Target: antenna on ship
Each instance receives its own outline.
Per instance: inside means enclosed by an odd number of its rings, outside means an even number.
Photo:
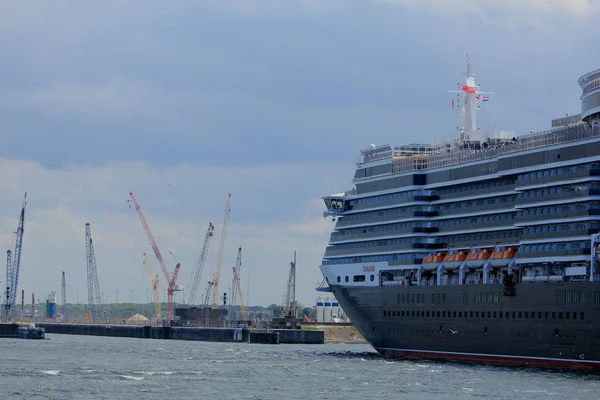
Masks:
[[[481,85],[476,85],[475,80],[475,74],[472,67],[472,58],[467,52],[466,56],[467,68],[465,84],[459,85],[459,90],[451,90],[450,93],[457,93],[456,101],[456,105],[461,111],[461,115],[463,119],[463,126],[459,128],[461,142],[470,139],[473,132],[477,131],[476,111],[479,107],[476,103],[480,101],[485,102],[489,102],[489,96],[493,92],[484,92],[480,90]],[[455,108],[455,103],[453,98],[452,103],[452,108]],[[463,105],[460,106],[461,100]]]

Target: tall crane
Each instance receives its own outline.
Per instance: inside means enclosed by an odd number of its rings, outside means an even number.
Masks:
[[[67,299],[66,284],[65,273],[66,272],[62,271],[62,283],[61,287],[62,291],[62,304],[61,313],[63,317],[63,319],[66,318],[66,309]]]
[[[154,275],[147,254],[143,252],[144,259],[144,263],[150,276],[151,282],[153,288],[154,298],[154,303],[156,318],[157,323],[161,321],[161,313],[159,295],[158,283],[159,283],[158,275]]]
[[[169,324],[173,319],[173,297],[175,292],[180,290],[176,283],[180,268],[180,263],[177,263],[172,274],[169,274],[165,264],[164,260],[154,239],[148,224],[139,204],[131,191],[130,196],[134,204],[139,217],[155,255],[164,274],[168,284],[167,288],[168,298],[168,318]]]
[[[214,285],[213,292],[213,307],[217,307],[219,300],[218,286],[219,282],[220,273],[222,264],[223,254],[225,241],[230,212],[231,194],[229,194],[226,205],[224,220],[221,233],[221,240],[219,249],[218,258],[216,269],[213,278]]]
[[[6,303],[7,307],[6,311],[8,316],[13,316],[15,311],[16,299],[17,298],[21,259],[22,249],[22,245],[24,229],[27,193],[25,193],[18,222],[17,230],[15,232],[16,238],[14,251],[12,254],[12,259],[9,264],[7,261],[7,296]]]
[[[101,311],[101,294],[100,294],[96,260],[94,247],[91,232],[90,222],[86,222],[85,227],[86,254],[87,274],[88,300],[88,310],[91,314],[92,319],[99,316]]]
[[[211,240],[213,236],[214,225],[210,221],[208,228],[205,234],[202,248],[197,260],[195,269],[190,277],[192,284],[188,299],[188,304],[192,306],[195,302],[195,299],[203,271],[207,256]]]
[[[295,291],[296,269],[296,252],[294,252],[294,260],[290,264],[290,269],[289,276],[287,281],[287,285],[286,292],[281,310],[284,317],[290,317],[297,318],[297,303],[295,299]]]
[[[11,250],[7,250],[6,269],[6,277],[7,287],[6,292],[2,292],[3,297],[5,296],[4,310],[3,321],[7,322],[9,317],[10,303],[10,287],[12,268],[12,254]]]
[[[244,302],[243,295],[240,283],[241,256],[242,252],[242,247],[239,247],[236,261],[236,265],[233,269],[232,294],[231,302],[231,306],[234,307],[239,296],[239,307],[243,322],[244,321],[248,320],[247,311]]]

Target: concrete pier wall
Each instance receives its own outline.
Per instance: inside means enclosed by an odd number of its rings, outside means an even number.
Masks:
[[[286,329],[273,330],[273,332],[279,333],[279,343],[286,344],[324,344],[324,330],[308,330]]]

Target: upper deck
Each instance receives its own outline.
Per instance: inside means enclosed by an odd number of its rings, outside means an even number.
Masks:
[[[589,123],[581,122],[570,125],[556,128],[545,131],[516,137],[500,139],[488,139],[484,141],[465,141],[460,144],[456,142],[439,145],[427,145],[411,146],[412,153],[407,155],[406,146],[398,146],[384,145],[367,149],[361,151],[361,161],[358,165],[391,158],[392,164],[392,172],[396,173],[420,170],[427,170],[466,163],[497,158],[509,154],[535,149],[585,140],[600,137],[600,130],[597,125],[592,127]]]

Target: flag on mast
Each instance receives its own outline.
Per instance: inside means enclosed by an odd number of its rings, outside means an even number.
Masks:
[[[452,108],[455,108],[454,98],[453,100],[452,98]]]

